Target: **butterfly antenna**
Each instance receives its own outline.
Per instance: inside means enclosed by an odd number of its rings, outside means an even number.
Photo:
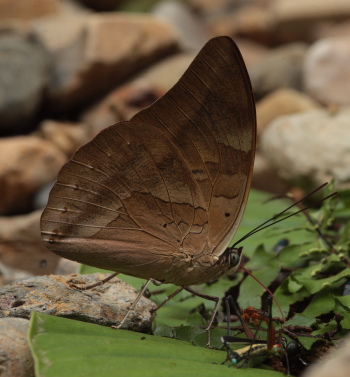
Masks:
[[[313,191],[281,212],[277,214],[268,220],[264,222],[249,232],[244,236],[240,239],[234,243],[233,247],[240,243],[254,234],[260,231],[278,223],[298,214],[305,211],[310,208],[316,206],[331,197],[335,196],[338,192],[335,192],[323,198],[317,202],[309,206],[303,208],[278,220],[274,221],[276,219],[285,213],[292,208],[298,205],[306,199],[312,196],[317,192],[327,185],[329,183],[324,183]]]

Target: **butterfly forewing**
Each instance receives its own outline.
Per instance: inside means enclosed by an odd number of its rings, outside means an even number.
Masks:
[[[211,252],[220,255],[226,248],[234,236],[244,211],[250,186],[255,152],[256,122],[254,101],[249,78],[244,62],[237,47],[229,37],[219,37],[208,42],[195,59],[178,83],[164,96],[150,107],[135,115],[132,119],[148,123],[165,131],[178,147],[192,172],[193,178],[197,183],[202,193],[208,215],[209,235],[208,241]]]
[[[246,70],[238,49],[229,38],[221,37],[212,40],[204,47],[177,84],[162,98],[132,118],[130,122],[119,123],[104,130],[90,142],[78,150],[71,160],[61,170],[42,217],[41,223],[43,240],[51,250],[67,258],[91,265],[144,278],[153,278],[181,285],[194,284],[217,276],[207,274],[213,262],[212,254],[221,255],[234,235],[245,206],[251,178],[255,144],[255,118],[254,103]],[[196,262],[196,255],[202,262]]]

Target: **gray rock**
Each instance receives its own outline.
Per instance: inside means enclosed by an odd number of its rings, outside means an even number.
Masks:
[[[260,98],[269,93],[280,88],[292,88],[300,91],[302,84],[302,68],[305,54],[307,50],[307,45],[303,43],[293,43],[272,50],[255,65],[250,70],[250,76],[254,93],[257,98]]]
[[[163,1],[155,7],[152,13],[156,17],[161,19],[167,22],[175,28],[179,36],[179,43],[182,50],[188,50],[198,52],[203,46],[212,36],[201,22],[199,18],[196,18],[187,5],[176,1]]]
[[[106,326],[118,325],[124,317],[128,309],[138,295],[138,291],[130,285],[119,279],[115,278],[102,285],[86,291],[74,288],[73,284],[82,287],[96,283],[110,275],[102,274],[84,275],[74,274],[67,276],[54,275],[50,276],[39,276],[15,282],[0,288],[0,317],[12,317],[29,318],[32,311],[84,321]],[[151,325],[154,315],[149,312],[157,306],[151,301],[142,297],[135,310],[131,311],[123,327],[131,330],[147,332],[151,330]]]
[[[11,283],[14,281],[28,278],[32,276],[32,274],[26,271],[21,270],[10,267],[0,262],[0,285],[3,285]]]
[[[350,188],[350,149],[349,145],[350,135],[349,121],[350,117],[350,108],[344,108],[334,113],[324,109],[310,110],[302,113],[279,117],[266,127],[261,137],[261,149],[271,164],[277,171],[280,177],[297,184],[304,186],[308,184],[319,185],[335,177],[337,187],[344,188]]]
[[[41,44],[32,38],[26,36],[14,30],[2,29],[0,31],[0,134],[11,134],[23,132],[27,132],[42,100],[44,90],[49,80],[49,73],[50,59],[48,54]]]
[[[34,363],[28,343],[27,336],[29,325],[29,321],[21,318],[0,318],[0,373],[1,377],[34,377]]]

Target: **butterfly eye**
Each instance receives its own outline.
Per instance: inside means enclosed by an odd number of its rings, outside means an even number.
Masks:
[[[230,254],[230,268],[235,267],[239,265],[241,258],[240,254],[237,249],[233,249],[233,250]]]

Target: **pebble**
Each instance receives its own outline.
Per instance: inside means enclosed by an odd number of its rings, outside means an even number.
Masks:
[[[350,155],[349,150],[350,130],[349,126],[350,108],[346,107],[333,112],[326,109],[317,109],[295,114],[281,116],[267,126],[261,136],[260,141],[261,150],[269,162],[276,170],[280,177],[301,186],[311,184],[316,187],[335,178],[337,188],[350,188]]]
[[[305,89],[310,96],[327,105],[350,105],[350,50],[349,36],[329,38],[320,40],[311,46],[306,55],[304,67],[304,81]]]
[[[10,268],[28,272],[26,273],[40,275],[53,273],[55,271],[59,258],[56,254],[47,250],[41,242],[40,227],[40,217],[43,210],[39,210],[34,212],[10,217],[6,216],[0,217],[0,259],[3,264]]]
[[[175,1],[162,1],[153,9],[152,13],[155,17],[163,20],[173,26],[176,31],[179,38],[179,45],[182,51],[186,51],[186,50],[198,52],[201,48],[213,35],[207,31],[204,25],[191,11],[188,5]]]
[[[11,283],[14,281],[31,277],[33,275],[26,271],[10,267],[0,262],[0,286]]]
[[[259,99],[273,91],[282,88],[292,88],[297,90],[301,90],[302,82],[302,70],[305,54],[307,50],[307,45],[303,43],[292,43],[271,50],[255,65],[249,71],[254,93],[257,99]]]
[[[34,377],[34,361],[32,357],[28,342],[29,321],[27,319],[17,318],[0,318],[0,371],[1,377]]]
[[[99,102],[87,110],[82,114],[81,121],[89,126],[95,134],[101,130],[117,122],[130,119],[137,112],[150,105],[161,96],[167,92],[178,80],[192,61],[195,55],[194,53],[181,53],[164,59],[150,68],[143,71],[132,80],[114,90]]]
[[[118,325],[124,317],[130,306],[138,295],[138,290],[116,277],[111,280],[90,290],[85,291],[74,288],[72,284],[80,286],[90,285],[100,281],[110,275],[97,273],[90,275],[63,275],[39,276],[11,283],[0,288],[0,318],[11,317],[29,318],[32,311],[70,318],[106,326]],[[131,311],[122,329],[144,332],[151,332],[152,320],[156,314],[151,314],[151,310],[156,308],[156,304],[142,296],[135,310]]]
[[[82,123],[72,122],[63,122],[55,120],[45,120],[39,124],[38,135],[44,139],[50,141],[58,148],[70,159],[74,153],[78,148],[86,143],[93,138],[94,134],[86,125]]]
[[[54,58],[53,76],[48,91],[51,112],[65,111],[76,108],[89,101],[95,100],[136,72],[177,49],[177,37],[172,27],[163,21],[146,14],[138,14],[112,12],[106,13],[87,15],[77,18],[76,24],[70,27],[74,21],[71,17],[54,21],[45,20],[34,29]],[[62,28],[66,28],[63,39],[60,35]]]
[[[40,42],[22,32],[18,29],[5,27],[0,25],[0,130],[0,135],[4,135],[24,133],[28,132],[32,129],[34,118],[42,102],[44,90],[48,83],[49,79],[50,57]]]
[[[328,376],[337,377],[348,377],[349,375],[350,346],[350,338],[349,336],[343,340],[334,351],[328,354],[320,361],[314,364],[307,368],[301,377],[330,377]]]
[[[0,0],[0,20],[17,19],[21,19],[25,20],[37,18],[54,14],[60,11],[60,3],[55,0],[17,0],[15,3],[11,0]]]
[[[258,129],[259,135],[267,125],[280,116],[290,114],[297,113],[313,109],[321,108],[321,105],[305,94],[296,90],[288,88],[283,88],[273,92],[261,99],[256,105]]]
[[[0,214],[12,214],[27,210],[31,208],[33,195],[37,192],[38,189],[55,179],[60,168],[67,160],[66,155],[51,142],[42,139],[36,136],[18,136],[0,139]]]

